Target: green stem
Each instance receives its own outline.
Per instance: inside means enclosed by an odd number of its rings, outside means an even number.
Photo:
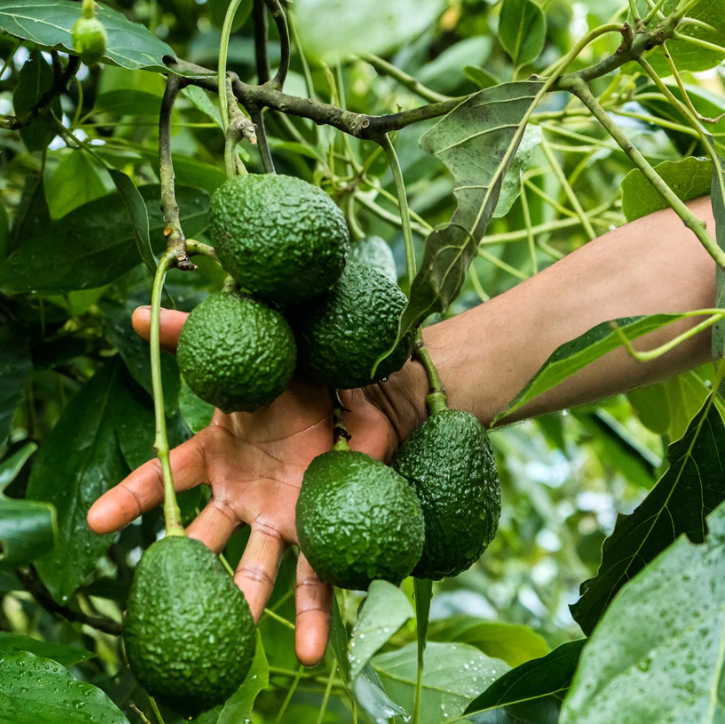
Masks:
[[[292,631],[296,630],[294,624],[278,614],[269,608],[265,608],[263,613]]]
[[[334,677],[337,667],[336,665],[335,665],[329,676],[322,703],[317,720],[317,724],[322,724],[327,708],[333,683]]]
[[[164,513],[166,524],[166,535],[186,536],[181,521],[181,516],[173,484],[173,477],[170,461],[170,451],[167,435],[161,367],[160,332],[160,314],[161,298],[167,271],[176,264],[176,253],[171,249],[166,251],[159,263],[154,279],[152,294],[150,338],[151,371],[155,421],[155,440],[154,447],[162,469],[164,496]]]
[[[339,391],[330,388],[329,392],[332,403],[333,435],[333,449],[337,451],[350,451],[348,441],[351,437],[344,422],[343,414],[345,409],[339,397]]]
[[[161,714],[157,704],[154,698],[149,695],[149,700],[153,711],[159,723],[160,724],[165,724],[164,720]]]
[[[404,180],[397,155],[388,134],[383,134],[379,141],[387,157],[393,177],[397,194],[404,241],[408,282],[409,289],[411,288],[416,274],[415,254],[410,217]]]
[[[584,81],[580,81],[572,86],[571,91],[587,106],[594,116],[641,171],[646,178],[681,219],[686,227],[692,230],[712,257],[721,268],[725,268],[725,253],[715,242],[707,231],[706,224],[696,216],[659,175],[639,151],[630,141],[599,104]]]
[[[94,17],[95,5],[94,0],[83,0],[81,12],[83,18],[87,19],[91,19]]]
[[[683,41],[702,48],[708,50],[721,54],[725,54],[725,47],[723,47],[696,37],[686,35],[677,31],[672,35],[675,40]]]
[[[212,259],[218,262],[218,258],[213,247],[193,239],[187,239],[186,242],[187,246],[187,250],[190,255],[202,255]]]
[[[358,241],[363,239],[366,236],[357,219],[355,213],[355,193],[351,192],[347,197],[344,202],[347,221],[353,239]]]
[[[382,220],[398,227],[402,227],[402,222],[400,216],[390,212],[384,209],[374,202],[362,195],[356,196],[356,201]],[[411,228],[417,233],[425,237],[430,233],[430,229],[419,224],[411,223]]]
[[[650,10],[647,15],[644,19],[644,24],[647,25],[656,16],[660,13],[662,7],[667,0],[659,0],[655,4]]]
[[[286,696],[274,721],[274,724],[279,724],[282,720],[292,698],[298,686],[304,670],[304,666],[300,665],[298,669],[297,674]]]
[[[426,403],[431,415],[436,414],[441,411],[447,409],[447,400],[440,377],[422,337],[422,333],[419,328],[416,334],[415,355],[422,364],[426,372],[429,384],[429,393],[426,398]]]
[[[225,134],[229,125],[229,114],[228,101],[226,92],[227,86],[226,78],[228,51],[234,18],[239,7],[244,0],[231,0],[225,16],[222,28],[219,50],[218,72],[217,75],[219,100],[222,120],[222,126]]]
[[[450,100],[450,97],[438,93],[426,87],[422,84],[417,79],[379,57],[370,53],[359,53],[358,57],[373,66],[378,73],[389,76],[406,88],[425,100],[434,103]]]
[[[363,179],[365,183],[369,185],[380,194],[399,207],[399,202],[398,197],[390,192],[379,184],[377,179],[369,178],[367,175],[363,174]],[[433,228],[427,221],[409,207],[408,211],[412,221],[416,222],[429,233]]]

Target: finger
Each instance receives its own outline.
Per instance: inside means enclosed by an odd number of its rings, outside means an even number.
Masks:
[[[296,590],[295,594],[296,602],[295,649],[298,660],[305,666],[316,666],[324,656],[329,638],[333,598],[333,589],[321,581],[310,565],[304,555],[300,553],[298,561]]]
[[[223,549],[240,522],[229,505],[221,500],[212,499],[187,529],[189,537],[198,539],[217,554]]]
[[[160,309],[160,343],[163,349],[169,352],[176,352],[179,336],[188,314],[184,312],[174,310]],[[132,316],[133,327],[137,334],[148,341],[150,334],[151,308],[147,306],[142,306],[135,309]]]
[[[264,525],[253,524],[249,540],[244,553],[235,573],[234,580],[244,594],[256,623],[259,619],[271,595],[282,555],[286,547],[285,543],[278,532]]]
[[[163,501],[163,480],[160,463],[156,458],[136,469],[118,485],[106,493],[94,503],[87,515],[88,524],[93,531],[99,534],[115,532]],[[174,478],[174,486],[177,491],[187,490],[200,483],[204,479],[205,465],[199,437],[195,436],[170,452],[170,460]]]

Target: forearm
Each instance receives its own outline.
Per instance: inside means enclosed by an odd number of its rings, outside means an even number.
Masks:
[[[604,321],[621,317],[713,307],[715,303],[715,264],[692,233],[685,228],[670,209],[626,225],[590,243],[515,288],[474,309],[424,330],[424,339],[439,370],[452,407],[469,410],[486,423],[507,406],[556,348]],[[708,361],[710,352],[710,331],[704,331],[653,362],[635,362],[621,347],[522,408],[512,420],[530,417],[602,398],[657,381]],[[665,343],[702,319],[697,319],[674,324],[641,338],[634,346],[639,350],[651,349]],[[692,207],[714,232],[714,222],[708,198],[692,203]],[[412,362],[405,374],[415,389],[426,385],[420,364]]]

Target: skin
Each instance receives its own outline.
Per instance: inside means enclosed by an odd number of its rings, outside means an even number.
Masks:
[[[715,305],[715,262],[669,209],[627,225],[593,241],[512,290],[457,317],[426,328],[424,338],[443,381],[450,407],[467,410],[487,424],[522,388],[555,349],[599,323],[616,317],[709,308]],[[238,526],[250,525],[250,540],[234,577],[257,620],[270,596],[283,552],[296,541],[294,510],[303,474],[312,458],[332,448],[331,406],[325,389],[298,378],[273,404],[254,413],[215,414],[210,426],[170,453],[175,485],[179,492],[203,483],[211,486],[213,498],[187,531],[218,553]],[[425,417],[426,376],[421,365],[412,360],[386,382],[342,393],[352,448],[385,460]],[[573,406],[653,383],[710,360],[710,334],[708,329],[653,362],[638,363],[619,348],[520,410],[515,419],[523,419]],[[162,502],[162,477],[157,459],[140,467],[95,503],[88,515],[89,526],[98,534],[116,531]],[[323,657],[329,633],[332,595],[300,554],[296,590],[296,654],[301,663],[312,667]],[[161,310],[161,340],[165,350],[174,351],[186,316],[183,312]],[[634,346],[640,350],[656,348],[698,322],[687,320],[642,337]],[[140,307],[133,315],[134,330],[148,340],[150,308]],[[708,198],[690,204],[714,234],[714,221]]]

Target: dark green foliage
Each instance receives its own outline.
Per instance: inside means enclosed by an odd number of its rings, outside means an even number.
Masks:
[[[422,552],[425,532],[421,507],[411,487],[391,468],[363,453],[346,451],[331,451],[315,458],[306,471],[296,509],[296,524],[301,549],[322,580],[339,587],[358,590],[367,589],[373,580],[383,579],[398,585],[411,572]]]
[[[242,411],[253,411],[271,402],[284,391],[295,369],[296,349],[292,331],[282,315],[261,302],[240,294],[222,293],[208,298],[192,311],[181,333],[177,354],[179,365],[186,381],[197,396],[225,412]]]
[[[380,236],[370,235],[352,243],[350,249],[350,260],[366,265],[383,275],[396,285],[398,276],[395,261],[390,247],[386,241]]]
[[[466,570],[481,556],[496,533],[501,511],[501,500],[498,476],[490,442],[484,428],[472,414],[458,410],[443,410],[434,414],[415,430],[395,455],[392,466],[412,484],[420,500],[425,517],[426,539],[422,557],[412,573],[417,577],[437,580],[446,576],[454,576]]]
[[[86,65],[94,65],[104,56],[108,43],[108,36],[102,22],[96,18],[88,18],[80,17],[74,26],[72,36],[74,49],[77,51],[80,58]]]
[[[256,640],[254,623],[246,600],[213,553],[201,541],[174,535],[154,543],[145,553],[136,570],[129,597],[124,629],[126,655],[134,674],[147,691],[171,708],[187,716],[195,715],[226,700],[241,684],[252,662]]]
[[[339,278],[345,265],[349,245],[347,227],[341,212],[324,191],[300,179],[288,176],[251,174],[229,180],[215,192],[212,198],[212,215],[209,233],[223,266],[244,288],[281,303],[292,304],[314,297],[331,288]]]
[[[371,371],[378,356],[393,344],[397,336],[399,316],[406,304],[406,297],[398,287],[376,271],[352,260],[347,265],[339,282],[331,292],[301,308],[293,320],[299,351],[300,367],[313,379],[329,386],[344,389],[361,387],[382,379],[399,370],[410,356],[415,334],[410,332],[399,342],[393,353],[380,364],[373,378]]]

